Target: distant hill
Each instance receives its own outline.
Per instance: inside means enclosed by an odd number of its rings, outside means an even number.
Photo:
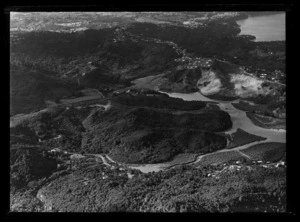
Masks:
[[[127,32],[114,28],[112,28],[98,30],[87,30],[82,32],[74,33],[38,32],[20,33],[12,35],[11,42],[11,65],[19,66],[23,66],[36,69],[45,70],[60,78],[71,79],[77,79],[89,73],[87,76],[93,76],[97,69],[105,75],[115,75],[123,79],[129,79],[151,75],[158,74],[173,66],[174,60],[178,56],[173,48],[169,45],[152,42],[147,42],[131,35]]]
[[[244,12],[248,15],[253,16],[259,16],[268,15],[272,15],[276,14],[285,13],[284,11],[254,11],[250,12]]]
[[[243,12],[82,12],[14,12],[10,14],[10,199],[10,211],[15,212],[196,212],[286,212],[286,181],[285,150],[279,153],[271,148],[267,156],[279,162],[254,161],[236,150],[232,152],[224,150],[235,145],[244,144],[246,140],[257,140],[259,135],[250,135],[240,130],[230,136],[227,130],[232,129],[235,116],[221,110],[224,103],[197,101],[187,101],[169,96],[163,92],[200,93],[209,98],[220,100],[241,100],[233,106],[246,112],[247,116],[253,116],[263,125],[285,117],[285,42],[253,42],[251,36],[239,35],[240,29],[235,20],[246,18],[252,13]],[[160,170],[161,164],[163,171],[146,173],[152,170]],[[274,115],[270,119],[261,115]],[[272,82],[275,75],[279,82]]]
[[[46,106],[45,101],[48,100],[55,101],[63,96],[70,96],[76,92],[77,86],[76,84],[71,82],[67,83],[60,80],[52,77],[46,74],[41,71],[35,70],[31,70],[24,68],[18,68],[14,69],[11,69],[10,76],[10,115],[14,115],[20,113],[26,113],[38,110]]]

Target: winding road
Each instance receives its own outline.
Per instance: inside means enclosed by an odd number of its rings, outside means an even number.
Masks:
[[[248,158],[245,154],[239,151],[254,145],[267,142],[275,142],[286,143],[286,130],[279,130],[267,129],[259,127],[253,124],[244,111],[239,110],[235,108],[232,104],[237,102],[240,100],[230,101],[225,101],[215,100],[208,98],[204,96],[199,92],[187,94],[179,93],[167,93],[159,91],[168,95],[175,98],[180,98],[187,101],[200,101],[213,102],[220,107],[221,110],[228,112],[230,116],[233,123],[232,128],[223,132],[227,134],[231,134],[235,132],[239,128],[249,133],[266,138],[267,140],[257,141],[233,148],[229,149],[224,149],[198,156],[194,162],[186,163],[181,165],[189,165],[197,163],[201,161],[203,157],[211,155],[216,153],[237,151]],[[85,156],[93,156],[100,160],[99,162],[103,162],[103,164],[114,169],[113,165],[120,166],[139,170],[144,173],[155,172],[172,168],[168,163],[148,164],[128,164],[116,162],[107,155],[103,154],[88,154]],[[103,107],[106,111],[112,107],[110,101],[107,105],[97,104],[95,106]],[[72,154],[77,154],[75,153],[69,153]]]
[[[266,138],[266,140],[261,141],[257,141],[230,149],[225,149],[210,153],[198,156],[194,162],[188,164],[193,164],[199,162],[205,156],[206,156],[221,152],[229,152],[235,150],[239,151],[242,155],[246,156],[240,151],[254,145],[267,142],[277,142],[286,143],[286,130],[281,130],[265,129],[257,126],[252,123],[250,119],[246,116],[246,112],[237,109],[231,104],[239,101],[240,100],[232,101],[226,101],[214,100],[207,97],[198,92],[194,93],[187,94],[179,93],[169,93],[158,91],[159,92],[167,94],[171,97],[180,98],[187,101],[204,101],[217,103],[221,110],[228,112],[230,116],[233,123],[232,128],[223,133],[231,134],[235,132],[239,128],[249,133]],[[113,160],[107,155],[104,156],[97,153],[96,157],[101,158],[103,163],[108,166],[112,166],[112,164],[125,165],[130,168],[134,169],[138,169],[144,173],[160,171],[171,167],[167,163],[151,164],[137,164],[129,165],[122,163],[118,163]],[[150,42],[150,41],[163,44],[167,44],[173,47],[177,53],[187,60],[191,60],[195,59],[186,55],[185,51],[172,41],[163,41],[158,39],[150,38],[144,38],[144,37],[131,34],[131,38],[138,39],[146,42]],[[103,107],[106,111],[111,108],[111,104],[109,103],[106,105],[98,104],[93,106]],[[139,79],[137,79],[135,83],[138,83]],[[218,60],[224,62],[228,62],[226,61]],[[274,83],[281,84],[276,82],[271,82]]]
[[[249,118],[247,117],[245,112],[237,109],[231,104],[240,101],[238,100],[232,102],[228,101],[223,101],[210,99],[204,96],[198,92],[189,94],[177,93],[167,93],[160,91],[159,92],[167,94],[171,97],[180,98],[187,101],[191,101],[193,100],[200,101],[204,101],[217,103],[221,110],[228,112],[230,116],[233,123],[232,128],[224,132],[228,134],[234,133],[239,128],[249,133],[266,138],[267,140],[257,141],[233,148],[229,149],[224,149],[198,156],[195,161],[181,165],[189,165],[197,163],[201,161],[203,157],[211,155],[216,153],[237,151],[248,158],[251,159],[250,157],[239,151],[254,145],[262,143],[271,142],[275,142],[286,143],[286,130],[279,130],[267,129],[259,127],[253,124]],[[118,165],[120,166],[139,170],[144,173],[155,172],[172,168],[168,163],[148,164],[128,164],[116,162],[107,155],[103,154],[88,154],[88,156],[93,156],[101,159],[102,163],[109,167],[113,167]],[[112,106],[109,102],[106,106],[100,105],[107,110]]]
[[[249,118],[247,117],[245,112],[237,109],[233,107],[232,103],[238,102],[238,100],[232,102],[228,101],[223,101],[210,99],[204,96],[198,92],[189,94],[177,93],[167,93],[160,91],[159,92],[167,94],[171,97],[180,98],[187,101],[193,101],[191,100],[202,101],[217,102],[221,110],[228,112],[230,116],[233,123],[232,128],[224,132],[230,134],[235,132],[239,128],[249,133],[266,138],[266,140],[261,141],[257,141],[230,149],[225,149],[210,153],[198,156],[196,160],[188,164],[193,164],[199,162],[205,156],[217,153],[224,152],[229,152],[235,150],[239,151],[247,148],[254,145],[262,143],[271,142],[277,142],[286,143],[286,130],[279,130],[267,129],[259,127],[253,124]],[[138,169],[144,173],[153,172],[157,172],[163,170],[169,166],[165,163],[161,163],[159,164],[146,164],[138,166],[128,166],[129,168]]]

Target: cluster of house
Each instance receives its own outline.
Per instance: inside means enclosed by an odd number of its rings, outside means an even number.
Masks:
[[[70,154],[66,151],[63,151],[59,148],[55,148],[53,149],[52,149],[48,152],[53,153],[57,153]]]
[[[277,109],[273,110],[274,117],[275,116],[279,118],[286,118],[286,109],[275,108]]]
[[[219,19],[220,19],[233,17],[238,15],[240,13],[236,12],[225,12],[221,13],[217,13],[209,18],[212,20]]]
[[[181,48],[177,46],[177,44],[171,41],[163,41],[159,39],[154,39],[152,40],[156,43],[162,43],[170,45],[173,49],[175,49],[177,54],[182,54],[182,57],[174,60],[174,61],[179,62],[183,62],[183,63],[187,62],[188,63],[186,66],[187,69],[195,69],[198,67],[206,68],[210,68],[212,64],[213,61],[211,59],[196,57],[198,58],[192,58],[188,56],[185,49],[182,50]],[[114,42],[117,42],[120,38],[121,40],[126,37],[124,37],[123,32],[120,31],[123,29],[117,29],[116,31],[118,38],[113,39]],[[149,40],[139,37],[141,40],[145,41],[149,41]]]
[[[115,34],[116,37],[113,39],[112,39],[114,43],[118,42],[119,41],[124,41],[125,39],[125,30],[126,29],[117,27],[114,34]]]
[[[261,79],[271,80],[276,82],[285,77],[285,73],[279,70],[276,70],[272,73],[267,74],[265,69],[261,69],[259,68],[255,70],[254,71],[253,67],[242,67],[247,73],[257,77]]]
[[[228,167],[226,163],[223,164],[224,168],[222,170],[213,172],[207,174],[208,177],[212,177],[216,179],[220,179],[219,178],[220,173],[228,172],[239,171],[242,169],[252,170],[254,169],[250,166],[242,166],[238,165],[241,164],[241,161],[236,161],[236,165],[228,165]],[[281,160],[280,161],[276,163],[272,163],[269,161],[265,162],[261,160],[253,160],[252,163],[256,165],[260,165],[265,168],[272,168],[285,167],[285,162]]]
[[[187,64],[186,68],[189,69],[195,69],[199,67],[204,68],[210,68],[213,62],[213,60],[211,59],[196,57],[198,58],[193,58],[186,56],[184,56],[178,59],[175,59],[176,62],[180,62],[184,63],[187,62]]]
[[[125,37],[121,35],[120,35],[115,38],[113,40],[114,43],[121,41],[124,41],[125,39]]]
[[[284,73],[277,70],[275,72],[270,75],[268,75],[265,73],[258,74],[258,77],[262,79],[268,79],[274,81],[278,81],[279,79],[284,77],[285,76]]]
[[[183,22],[183,25],[188,26],[190,28],[205,27],[206,25],[206,24],[197,20],[193,19],[188,21]],[[204,20],[207,18],[202,19]]]
[[[265,69],[263,69],[259,68],[255,69],[252,67],[241,67],[249,74],[253,73],[255,76],[261,79],[266,79],[274,81],[278,81],[285,77],[285,73],[280,70],[276,70],[272,73],[267,74]]]
[[[193,59],[192,58],[185,56],[182,57],[174,60],[174,61],[179,62],[189,62]]]
[[[266,73],[262,73],[258,75],[260,76],[259,77],[262,79],[266,79],[267,75]]]
[[[196,58],[196,59],[190,62],[187,68],[190,69],[194,69],[198,67],[206,68],[210,68],[213,62],[211,59],[201,58]]]

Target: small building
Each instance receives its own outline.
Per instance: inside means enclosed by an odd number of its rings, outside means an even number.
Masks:
[[[60,152],[62,151],[58,148],[55,148],[49,151],[52,153]]]

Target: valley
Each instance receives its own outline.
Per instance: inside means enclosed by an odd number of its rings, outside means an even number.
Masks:
[[[236,20],[251,15],[246,13],[165,13],[129,13],[111,14],[95,13],[96,18],[104,20],[102,25],[91,21],[88,13],[78,22],[70,12],[68,20],[63,14],[36,13],[25,15],[16,13],[12,20],[10,55],[10,125],[11,211],[18,212],[286,212],[286,96],[285,73],[285,47],[282,41],[266,42],[253,41],[249,38],[239,34],[240,30]],[[41,26],[34,16],[46,21]],[[24,16],[22,23],[15,19]],[[57,22],[52,22],[52,16],[57,17]]]

